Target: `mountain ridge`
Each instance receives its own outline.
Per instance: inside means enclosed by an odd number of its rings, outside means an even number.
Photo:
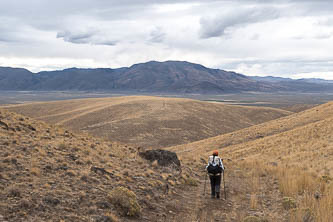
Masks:
[[[250,91],[259,92],[284,92],[288,91],[293,92],[316,92],[333,91],[332,82],[321,80],[312,81],[307,79],[293,80],[285,78],[274,77],[274,81],[270,80],[269,77],[254,77],[248,76],[234,72],[217,69],[211,69],[199,64],[192,63],[184,61],[169,61],[163,62],[152,61],[148,62],[135,64],[129,67],[115,68],[72,68],[61,70],[33,73],[25,69],[20,68],[0,67],[0,90],[25,90],[48,91],[70,90],[82,91],[87,90],[149,92],[188,93],[215,94],[233,92],[246,92]]]

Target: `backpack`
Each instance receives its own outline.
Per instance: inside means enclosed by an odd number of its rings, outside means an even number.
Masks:
[[[208,173],[211,174],[216,175],[222,173],[222,168],[219,164],[215,165],[211,164],[213,163],[214,163],[215,156],[214,155],[212,163],[209,163],[209,164],[207,168]]]

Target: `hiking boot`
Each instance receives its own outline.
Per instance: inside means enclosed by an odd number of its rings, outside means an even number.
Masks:
[[[220,192],[216,192],[216,198],[219,199],[220,199]]]
[[[214,199],[215,197],[215,195],[211,195],[211,199]]]

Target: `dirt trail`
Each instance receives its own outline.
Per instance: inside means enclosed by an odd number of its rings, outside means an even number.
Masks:
[[[201,172],[198,178],[198,186],[194,187],[187,187],[180,192],[178,197],[172,200],[166,210],[165,219],[160,221],[171,222],[175,221],[194,222],[240,222],[247,216],[257,216],[260,218],[268,219],[268,221],[288,221],[288,212],[284,210],[281,203],[282,197],[279,192],[277,182],[271,177],[267,175],[260,178],[258,191],[256,191],[257,201],[257,205],[253,208],[250,203],[253,192],[251,185],[251,177],[244,171],[239,168],[235,167],[226,170],[226,187],[227,199],[224,199],[223,181],[221,185],[221,199],[211,199],[210,194],[210,185],[209,178],[207,177],[205,194],[204,195],[205,177],[205,173]]]
[[[171,222],[178,221],[191,222],[203,222],[224,221],[228,221],[226,216],[228,212],[230,212],[232,208],[232,200],[230,199],[225,200],[223,197],[220,199],[210,199],[210,189],[209,178],[207,178],[206,185],[206,191],[204,195],[204,186],[205,182],[204,178],[205,177],[201,178],[197,187],[193,187],[185,190],[176,202],[178,203],[179,211],[172,215],[169,214],[173,212],[169,210],[166,221]],[[221,191],[223,192],[223,188]]]

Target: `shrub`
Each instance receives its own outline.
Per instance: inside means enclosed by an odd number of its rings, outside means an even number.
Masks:
[[[296,202],[293,198],[289,197],[284,197],[282,201],[282,206],[283,204],[284,209],[288,210],[291,209],[296,208]]]
[[[65,143],[60,143],[58,147],[60,150],[66,150],[67,148],[67,147]]]
[[[141,213],[141,208],[137,201],[136,195],[131,191],[128,189],[124,187],[117,187],[110,192],[109,197],[110,202],[120,209],[124,215],[132,217],[139,217]]]
[[[191,186],[198,186],[198,184],[197,180],[191,177],[185,179],[185,184]]]

